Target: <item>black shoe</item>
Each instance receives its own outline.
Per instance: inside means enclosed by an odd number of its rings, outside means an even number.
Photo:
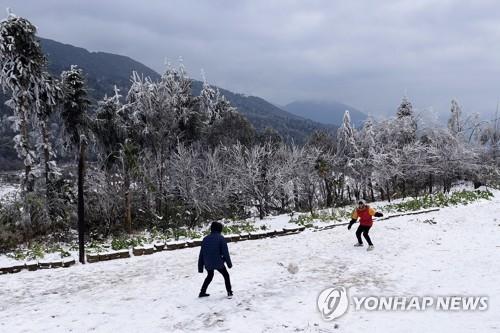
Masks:
[[[233,297],[233,293],[234,292],[230,291],[229,290],[227,298],[231,299]]]
[[[210,296],[210,294],[208,294],[205,292],[200,292],[199,297],[199,298],[206,297]]]

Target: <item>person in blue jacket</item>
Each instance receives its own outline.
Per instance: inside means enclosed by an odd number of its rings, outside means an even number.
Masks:
[[[198,269],[199,273],[203,273],[203,268],[207,269],[207,276],[204,281],[200,292],[199,297],[206,297],[210,295],[206,293],[208,287],[212,280],[214,275],[214,270],[217,270],[224,278],[226,290],[229,298],[233,295],[229,274],[224,264],[225,262],[228,268],[232,268],[232,264],[229,253],[227,243],[221,233],[223,228],[222,224],[218,222],[213,222],[211,225],[211,233],[203,239],[200,251],[198,263]]]

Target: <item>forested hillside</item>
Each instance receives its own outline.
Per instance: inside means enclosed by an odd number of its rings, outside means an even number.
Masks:
[[[48,72],[57,77],[63,71],[69,69],[71,65],[78,65],[84,71],[90,99],[94,105],[106,95],[114,95],[114,87],[125,93],[131,86],[131,76],[134,71],[145,77],[149,77],[153,80],[157,80],[161,77],[157,72],[138,62],[128,57],[104,52],[90,52],[85,49],[43,38],[39,38],[41,47],[48,60]],[[220,89],[221,92],[236,109],[247,118],[257,131],[264,132],[267,128],[271,128],[287,141],[303,144],[311,133],[320,129],[335,132],[336,126],[322,124],[284,111],[263,99],[255,96],[248,96],[234,93],[225,89]],[[4,104],[7,99],[5,95],[0,94],[0,170],[7,170],[22,167],[22,162],[17,158],[12,141],[14,134],[11,129],[12,123],[6,118],[12,114]],[[195,96],[200,93],[203,83],[193,79],[192,84],[192,92]],[[57,121],[53,126],[58,127]]]

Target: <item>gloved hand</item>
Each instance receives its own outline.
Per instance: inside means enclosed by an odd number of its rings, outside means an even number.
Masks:
[[[203,273],[203,268],[199,269],[198,270],[199,273]]]
[[[232,268],[232,264],[229,264],[227,265],[230,270]]]
[[[377,212],[373,215],[376,217],[383,217],[383,214],[379,212]]]
[[[355,219],[352,219],[349,224],[348,226],[348,230],[350,230],[352,226],[356,221]]]

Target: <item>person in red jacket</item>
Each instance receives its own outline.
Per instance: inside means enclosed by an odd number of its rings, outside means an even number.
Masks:
[[[352,214],[352,218],[348,226],[348,230],[350,230],[352,226],[359,218],[360,224],[356,231],[356,235],[358,242],[353,246],[359,247],[363,247],[363,242],[361,236],[362,233],[364,237],[369,245],[367,249],[368,251],[373,250],[374,247],[369,235],[369,231],[373,224],[373,216],[377,217],[381,217],[384,215],[381,213],[376,211],[372,208],[367,205],[362,199],[358,203],[358,207],[354,210]]]

